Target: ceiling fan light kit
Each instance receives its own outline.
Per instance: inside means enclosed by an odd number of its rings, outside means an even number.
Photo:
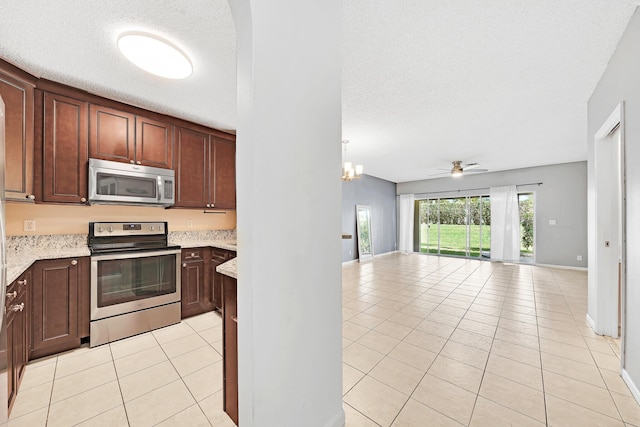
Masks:
[[[454,177],[461,177],[463,174],[463,169],[461,165],[461,161],[454,161],[452,162],[453,166],[451,170],[451,176]]]

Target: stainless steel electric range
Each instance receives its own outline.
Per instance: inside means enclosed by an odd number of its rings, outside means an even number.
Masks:
[[[88,245],[91,252],[91,300],[90,347],[96,346],[180,322],[181,318],[180,301],[180,247],[168,245],[167,222],[91,222],[89,226]]]

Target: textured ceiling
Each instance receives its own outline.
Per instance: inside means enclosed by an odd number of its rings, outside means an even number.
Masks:
[[[366,173],[396,182],[428,178],[454,161],[475,162],[491,171],[583,160],[587,158],[586,103],[603,72],[639,0],[425,0],[377,1],[343,0],[343,138],[350,140],[348,159],[364,164]],[[227,0],[111,0],[107,2],[74,0],[11,0],[3,3],[0,18],[0,56],[37,76],[72,85],[97,94],[225,130],[236,129],[235,33]],[[149,76],[124,60],[114,44],[119,33],[128,30],[146,30],[170,39],[191,57],[195,71],[190,78],[176,82]]]

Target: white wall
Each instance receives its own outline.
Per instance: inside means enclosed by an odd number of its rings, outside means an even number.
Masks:
[[[239,372],[239,422],[244,427],[340,426],[344,424],[342,405],[341,308],[341,55],[341,2],[337,0],[272,0],[268,2],[230,1],[236,27],[238,63],[237,189]]]
[[[540,186],[518,187],[519,191],[526,192],[532,191],[536,193],[535,204],[535,255],[537,264],[545,264],[586,268],[587,261],[587,162],[575,162],[562,164],[467,175],[454,179],[450,177],[401,183],[396,184],[398,194],[439,192],[437,191],[453,191],[439,196],[455,197],[461,189],[460,196],[466,195],[469,189],[486,188],[485,192],[476,192],[480,194],[489,194],[488,188],[494,186],[543,182]],[[556,225],[550,225],[548,220],[556,220]],[[577,260],[578,255],[582,256],[582,261]]]
[[[591,234],[595,229],[595,205],[592,197],[595,193],[594,144],[593,136],[620,102],[624,100],[624,130],[626,165],[626,248],[627,252],[626,279],[627,283],[625,333],[626,360],[623,370],[623,377],[627,380],[639,401],[640,395],[638,388],[640,384],[640,262],[640,241],[637,236],[640,236],[640,165],[637,161],[640,157],[640,14],[637,9],[588,103],[589,192],[590,196],[589,210],[590,228],[590,247],[596,243],[591,240]],[[589,300],[595,297],[590,291]],[[590,307],[594,306],[594,302],[590,301]]]

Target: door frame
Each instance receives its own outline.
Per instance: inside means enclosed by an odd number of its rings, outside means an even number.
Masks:
[[[599,168],[598,157],[598,144],[602,144],[608,136],[618,128],[620,132],[619,138],[620,150],[619,156],[620,214],[620,236],[621,253],[620,286],[618,299],[620,306],[616,313],[616,318],[620,317],[621,358],[621,366],[624,370],[625,363],[626,307],[626,178],[625,134],[624,111],[624,102],[620,102],[594,136],[594,148],[596,189],[594,193],[595,205],[595,234],[593,242],[596,246],[594,250],[595,259],[593,265],[593,273],[595,277],[597,297],[597,306],[602,307],[603,290],[598,282],[598,246],[601,242],[597,242],[598,230],[598,214],[599,208],[597,190]],[[617,326],[615,335],[604,330],[603,313],[598,309],[594,320],[587,314],[587,319],[596,333],[608,335],[617,336]],[[618,306],[618,300],[614,304]]]

